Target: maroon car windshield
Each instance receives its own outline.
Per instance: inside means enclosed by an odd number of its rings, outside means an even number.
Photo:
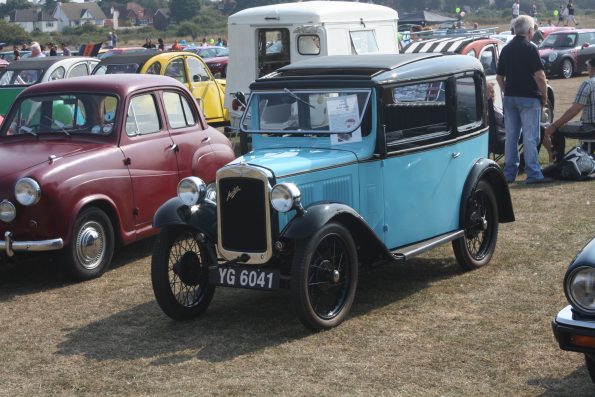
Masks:
[[[77,93],[79,94],[59,94],[24,98],[19,101],[7,117],[0,132],[0,136],[23,135],[38,135],[54,133],[69,135],[74,134],[83,134],[103,136],[111,135],[114,130],[118,102],[117,97],[110,95]]]

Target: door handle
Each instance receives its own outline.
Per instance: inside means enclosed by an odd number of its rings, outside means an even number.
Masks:
[[[178,148],[177,144],[174,143],[170,145],[170,149],[175,152],[179,151],[178,150]]]
[[[457,158],[462,154],[459,152],[453,152],[451,155],[453,159],[456,158]]]
[[[208,136],[204,138],[201,141],[201,143],[206,143],[210,142],[211,138]]]

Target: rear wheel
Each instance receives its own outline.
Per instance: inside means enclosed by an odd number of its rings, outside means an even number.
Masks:
[[[560,76],[566,79],[571,78],[574,72],[573,62],[569,59],[564,59],[561,66],[560,72]]]
[[[328,223],[310,238],[297,243],[291,271],[291,292],[292,304],[302,323],[313,332],[332,328],[341,323],[346,317],[354,300],[358,277],[357,254],[352,236],[343,225],[336,223]]]
[[[464,236],[452,242],[453,249],[458,263],[466,270],[472,270],[486,265],[490,260],[495,250],[498,230],[498,212],[496,200],[491,186],[485,181],[480,180],[472,196],[468,201],[466,213]]]
[[[162,230],[155,243],[151,265],[151,275],[153,289],[157,302],[166,315],[176,320],[188,320],[196,317],[205,312],[213,297],[215,287],[209,283],[208,272],[208,262],[207,245],[198,242],[194,231],[188,228],[169,227]]]

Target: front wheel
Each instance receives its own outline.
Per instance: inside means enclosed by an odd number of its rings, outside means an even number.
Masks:
[[[560,76],[566,79],[571,78],[574,72],[573,64],[571,60],[569,59],[564,59],[562,63],[560,71]]]
[[[336,223],[328,223],[310,238],[297,242],[291,270],[291,298],[293,306],[304,326],[315,332],[335,327],[344,320],[353,304],[358,277],[357,254],[354,241],[350,233],[343,225]]]
[[[169,227],[162,230],[155,242],[151,265],[151,275],[154,294],[159,305],[166,315],[176,320],[188,320],[196,317],[205,312],[213,297],[215,286],[209,284],[208,273],[209,257],[207,253],[208,247],[197,240],[195,232],[188,228]]]
[[[554,119],[554,107],[550,99],[548,99],[548,102],[546,106],[542,110],[541,119],[541,123],[552,123]]]
[[[466,216],[464,227],[464,236],[452,242],[454,253],[458,263],[466,270],[472,270],[486,265],[490,260],[495,250],[498,230],[498,210],[496,200],[491,186],[485,180],[480,180],[474,192],[467,205]]]
[[[71,277],[77,280],[86,280],[98,277],[106,271],[110,264],[114,251],[115,241],[114,232],[111,221],[105,212],[98,208],[90,207],[83,210],[76,219],[73,231],[71,244],[65,250],[67,270]]]

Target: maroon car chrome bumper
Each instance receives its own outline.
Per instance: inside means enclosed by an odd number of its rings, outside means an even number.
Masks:
[[[62,249],[64,245],[62,238],[48,240],[32,241],[13,241],[12,234],[9,230],[4,233],[5,241],[0,240],[0,251],[5,251],[7,256],[12,257],[15,251],[38,252]]]

